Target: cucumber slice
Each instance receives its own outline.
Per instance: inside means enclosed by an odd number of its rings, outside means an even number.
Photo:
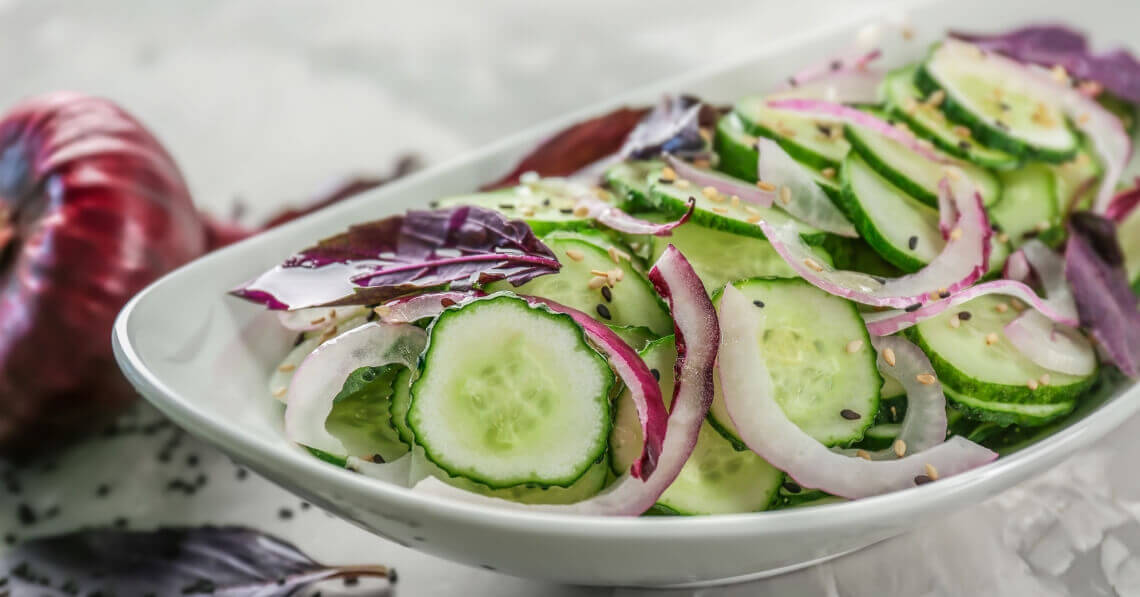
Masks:
[[[1134,209],[1118,224],[1117,231],[1118,240],[1123,251],[1125,270],[1135,292],[1140,293],[1140,209]]]
[[[754,183],[758,178],[758,163],[759,155],[756,146],[757,137],[747,132],[739,116],[734,113],[728,113],[717,122],[713,145],[719,159],[717,168],[731,176]],[[833,168],[826,174],[821,170],[804,165],[810,170],[815,181],[833,201],[837,201],[839,190],[838,179]]]
[[[628,161],[617,164],[609,168],[603,175],[603,179],[619,201],[618,205],[624,212],[635,213],[656,209],[649,193],[649,186],[646,181],[646,177],[652,172],[660,170],[663,164],[659,161],[652,161]]]
[[[473,205],[498,211],[511,218],[522,219],[532,228],[536,235],[542,236],[556,230],[579,230],[593,227],[593,220],[573,215],[575,199],[568,191],[565,183],[557,179],[540,179],[534,182],[496,191],[456,196],[440,199],[434,205],[443,208],[464,205]]]
[[[1092,179],[1098,181],[1103,173],[1103,167],[1095,151],[1087,137],[1082,137],[1080,149],[1073,159],[1063,163],[1050,165],[1055,175],[1056,192],[1059,213],[1063,214],[1073,210],[1088,209],[1099,185],[1089,183]]]
[[[948,118],[970,128],[974,137],[988,146],[1000,149],[1021,157],[1053,162],[1063,162],[1072,158],[1078,149],[1078,137],[1069,125],[1065,115],[1053,102],[1053,98],[1028,95],[1015,80],[1009,80],[1002,70],[990,67],[986,54],[973,45],[955,40],[948,40],[938,45],[916,72],[915,85],[928,94],[940,89],[946,93],[940,106]]]
[[[767,278],[740,281],[733,285],[767,312],[766,327],[755,330],[756,340],[761,343],[778,401],[789,418],[805,432],[826,445],[846,445],[861,438],[865,429],[871,425],[877,413],[883,381],[875,364],[876,357],[864,323],[854,303],[828,294],[800,279]],[[709,422],[739,449],[743,444],[729,418],[718,387],[709,415]]]
[[[845,211],[866,243],[888,262],[906,272],[918,271],[936,257],[945,245],[938,227],[938,212],[907,194],[872,169],[858,153],[852,152],[846,159],[841,173],[842,199]]]
[[[384,462],[391,462],[408,452],[411,446],[403,442],[397,430],[393,425],[390,413],[391,399],[395,391],[395,384],[401,372],[409,370],[402,365],[391,364],[377,367],[361,367],[350,374],[333,400],[333,406],[325,423],[325,429],[344,444],[350,454],[373,460],[378,456]]]
[[[706,422],[702,427],[694,450],[677,478],[658,500],[658,509],[674,514],[687,515],[722,514],[765,510],[772,501],[785,475],[752,451],[738,451]],[[643,440],[635,406],[628,393],[624,392],[617,401],[614,428],[610,438],[611,456],[616,475],[625,472],[640,453]],[[671,398],[673,390],[673,367],[676,360],[676,349],[671,335],[655,342],[640,353],[647,365],[657,372],[663,396]]]
[[[799,221],[776,207],[761,207],[742,202],[735,204],[722,194],[715,200],[704,195],[701,188],[687,180],[679,179],[672,182],[661,182],[659,173],[653,173],[648,177],[652,194],[660,209],[676,216],[686,212],[690,198],[695,199],[696,207],[689,221],[706,227],[755,238],[765,238],[757,222],[762,219],[774,224],[795,223],[806,242],[819,243],[826,237],[826,233]]]
[[[980,296],[907,329],[907,333],[927,354],[943,385],[975,399],[999,403],[1052,404],[1072,402],[1096,380],[1096,373],[1081,377],[1046,370],[1026,358],[1005,338],[1002,328],[1018,315],[1007,298],[999,295]],[[970,313],[969,319],[961,321],[957,328],[949,326],[949,319],[964,311]],[[1048,384],[1039,382],[1047,374]],[[1029,389],[1031,379],[1037,389]]]
[[[898,268],[886,261],[861,238],[848,238],[831,235],[825,240],[821,246],[831,257],[831,264],[838,269],[851,270],[891,278],[899,276],[903,274]]]
[[[391,398],[390,411],[390,418],[392,426],[396,429],[399,439],[408,446],[415,446],[415,438],[413,432],[407,423],[407,414],[410,403],[410,390],[412,371],[404,367],[394,382],[394,391]]]
[[[877,423],[866,430],[862,441],[858,443],[858,447],[870,451],[882,450],[890,447],[899,433],[901,428],[901,424],[895,423]]]
[[[940,181],[945,177],[945,166],[927,159],[896,141],[863,126],[846,124],[845,134],[854,151],[858,152],[865,162],[878,173],[897,187],[925,204],[937,208]],[[965,175],[972,180],[982,197],[983,205],[992,205],[1000,199],[1001,187],[997,178],[987,170],[971,163],[961,163],[960,167]],[[881,114],[873,112],[877,116],[884,118]]]
[[[995,423],[1000,426],[1019,425],[1027,427],[1041,426],[1068,414],[1075,408],[1075,401],[1043,404],[1006,403],[983,400],[946,388],[944,392],[956,409],[972,420]]]
[[[660,337],[647,327],[641,326],[630,326],[606,325],[631,347],[639,351],[643,349],[652,342]]]
[[[842,126],[834,122],[815,119],[798,112],[773,109],[766,104],[770,98],[763,96],[750,96],[739,101],[734,107],[734,111],[740,118],[746,132],[773,139],[790,155],[797,160],[817,169],[829,167],[838,168],[851,146],[838,132],[832,133],[833,127]]]
[[[519,294],[545,297],[590,314],[606,324],[645,326],[659,337],[672,332],[673,326],[669,311],[649,282],[633,263],[619,256],[617,264],[607,252],[593,242],[559,236],[548,236],[543,239],[563,265],[559,273],[538,277],[516,288],[506,281],[495,282],[487,286],[488,292],[511,291]],[[621,270],[622,279],[611,286],[591,288],[590,281],[596,277],[591,271],[604,271]]]
[[[1044,235],[1044,239],[1050,237],[1050,231],[1061,226],[1056,193],[1056,179],[1054,171],[1040,162],[1027,164],[1019,169],[1000,173],[1004,189],[1002,200],[988,210],[995,227],[1007,235],[1014,250],[1029,239]]]
[[[684,255],[700,278],[707,292],[713,293],[723,288],[725,284],[752,277],[799,277],[766,240],[738,235],[688,222],[673,230],[672,236],[655,240],[651,259],[655,262],[663,253],[668,245],[672,244]],[[820,258],[830,262],[824,251],[819,250]]]
[[[575,239],[591,243],[609,253],[611,247],[619,252],[619,256],[629,255],[635,257],[633,265],[640,271],[644,271],[645,260],[630,246],[629,241],[635,239],[639,242],[645,242],[651,240],[652,236],[647,237],[638,235],[624,235],[615,231],[591,228],[576,230],[558,230],[543,236],[543,242],[549,243],[555,239]],[[651,218],[658,218],[658,214],[651,213],[645,215]]]
[[[407,422],[427,458],[451,475],[475,481],[497,489],[523,484],[569,487],[605,454],[611,423],[609,392],[615,379],[607,361],[589,345],[581,328],[569,317],[503,292],[448,308],[430,324],[428,344],[420,360],[419,377],[412,383]]]
[[[1019,158],[1006,152],[979,144],[974,138],[962,136],[956,133],[954,123],[948,121],[944,113],[936,106],[924,103],[925,99],[914,84],[916,66],[910,65],[888,72],[884,82],[884,91],[893,115],[905,122],[916,134],[929,140],[937,147],[948,154],[984,167],[1002,170],[1014,168],[1020,164]]]
[[[595,463],[576,481],[568,487],[539,487],[520,485],[497,489],[460,477],[452,477],[445,471],[426,459],[421,458],[415,463],[423,468],[423,471],[451,485],[477,494],[525,504],[571,504],[593,497],[604,488],[609,477],[610,466],[608,457],[604,457]]]

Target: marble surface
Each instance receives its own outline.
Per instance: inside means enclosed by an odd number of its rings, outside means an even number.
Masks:
[[[398,154],[411,150],[433,164],[560,113],[718,57],[746,51],[757,41],[878,8],[894,10],[896,4],[878,1],[800,0],[796,3],[735,1],[624,3],[583,0],[571,3],[465,2],[302,2],[293,0],[79,3],[56,0],[1,0],[0,5],[0,106],[34,93],[65,87],[109,96],[126,105],[154,129],[180,162],[201,206],[224,213],[240,198],[253,218],[309,195],[328,181],[356,171],[384,171]],[[1140,479],[1135,472],[1140,418],[1045,475],[963,512],[931,520],[924,528],[839,560],[779,578],[733,587],[662,594],[718,596],[755,595],[903,596],[984,595],[1140,595]],[[643,595],[641,590],[555,586],[455,565],[382,540],[307,505],[170,425],[142,403],[110,430],[74,448],[15,471],[0,466],[0,550],[27,537],[101,523],[146,528],[163,524],[242,523],[279,534],[324,561],[386,563],[399,569],[398,595],[550,596]]]

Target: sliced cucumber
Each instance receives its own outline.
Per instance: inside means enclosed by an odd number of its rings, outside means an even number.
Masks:
[[[938,212],[907,194],[874,171],[859,154],[853,152],[846,158],[842,171],[842,199],[845,210],[865,242],[887,261],[905,272],[914,272],[923,267],[937,256],[945,244],[938,227]]]
[[[674,245],[687,259],[702,281],[707,292],[712,293],[722,288],[725,284],[743,279],[755,277],[798,277],[795,272],[766,240],[738,235],[688,222],[673,230],[672,236],[654,240],[651,260],[656,261],[670,244]],[[831,261],[820,249],[821,260]]]
[[[574,215],[575,198],[569,191],[570,185],[559,179],[540,179],[534,182],[507,189],[490,192],[455,196],[438,200],[435,205],[442,208],[464,205],[473,205],[499,211],[510,218],[523,219],[539,237],[555,230],[574,230],[593,227],[593,220]]]
[[[867,429],[861,442],[859,442],[858,447],[866,450],[873,451],[885,449],[891,446],[901,429],[901,424],[893,423],[877,423]]]
[[[1004,403],[978,399],[956,391],[946,388],[944,393],[959,411],[972,420],[995,423],[1000,426],[1019,425],[1027,427],[1041,426],[1068,414],[1075,408],[1075,401],[1044,404]]]
[[[1118,224],[1117,231],[1118,241],[1122,249],[1125,262],[1125,269],[1134,290],[1140,293],[1140,209],[1134,209]]]
[[[1004,188],[1003,199],[988,210],[993,224],[1008,236],[1012,247],[1016,248],[1028,240],[1042,235],[1060,226],[1060,215],[1057,208],[1058,204],[1054,172],[1046,165],[1038,162],[1027,164],[1019,169],[1000,173]]]
[[[657,171],[662,167],[662,163],[658,161],[628,161],[614,165],[604,173],[603,179],[619,201],[618,206],[625,211],[632,213],[651,211],[655,208],[649,193],[649,186],[645,179],[649,173]]]
[[[538,277],[518,287],[513,287],[509,282],[501,281],[487,285],[490,292],[509,290],[519,294],[545,297],[590,314],[606,324],[645,326],[659,336],[671,333],[673,325],[667,308],[646,278],[632,262],[619,256],[616,263],[609,253],[595,243],[571,237],[548,236],[543,239],[563,265],[559,273]],[[620,269],[622,279],[606,286],[591,288],[591,280],[597,277],[593,272],[606,272]]]
[[[1078,139],[1063,113],[1050,97],[1039,97],[1028,94],[1016,80],[1010,80],[1003,69],[991,67],[986,54],[973,45],[955,40],[947,40],[937,46],[916,73],[915,82],[918,88],[929,94],[941,89],[946,93],[940,107],[950,119],[970,128],[974,137],[988,146],[1000,149],[1021,157],[1053,162],[1062,162],[1071,159],[1077,151]]]
[[[696,207],[690,221],[703,226],[736,234],[764,239],[764,235],[757,222],[762,219],[775,224],[792,223],[796,225],[805,241],[817,243],[825,239],[826,233],[799,221],[777,207],[761,207],[742,202],[734,202],[721,194],[715,199],[706,196],[698,186],[686,180],[678,179],[672,182],[661,182],[659,173],[653,173],[648,178],[654,199],[662,210],[673,215],[685,214],[690,198],[696,201]]]
[[[1097,96],[1097,100],[1101,105],[1118,118],[1130,137],[1136,133],[1137,118],[1137,107],[1135,103],[1123,99],[1115,95],[1110,92],[1104,91]]]
[[[609,477],[610,466],[608,457],[604,457],[590,466],[580,478],[568,487],[552,486],[548,487],[521,485],[495,489],[461,477],[449,476],[447,472],[425,459],[416,462],[425,472],[453,486],[482,495],[525,504],[566,504],[575,503],[592,497],[603,489]]]
[[[611,425],[609,392],[615,379],[606,360],[589,345],[581,328],[569,316],[556,313],[503,292],[446,309],[430,324],[428,344],[420,360],[419,377],[412,383],[407,422],[427,458],[448,473],[497,488],[526,484],[569,487],[605,453]]]
[[[1087,137],[1082,137],[1080,149],[1073,159],[1063,163],[1050,165],[1056,176],[1056,197],[1058,201],[1058,212],[1063,214],[1073,210],[1087,209],[1098,188],[1092,181],[1098,181],[1103,173],[1103,167],[1095,151]]]
[[[872,423],[878,410],[882,380],[875,363],[876,356],[869,339],[865,325],[854,303],[828,294],[800,279],[769,278],[740,281],[733,285],[766,312],[765,327],[755,330],[756,341],[762,344],[767,366],[771,374],[776,398],[789,418],[808,434],[827,445],[845,445],[858,440]],[[744,446],[729,418],[718,388],[709,416],[710,423],[737,447]]]
[[[838,269],[857,271],[884,277],[896,277],[902,274],[901,270],[885,260],[861,238],[848,238],[831,235],[825,240],[821,246],[831,257],[831,264]]]
[[[714,138],[714,148],[718,155],[719,160],[717,168],[731,176],[754,183],[758,178],[758,165],[759,155],[756,146],[757,137],[747,132],[739,116],[734,113],[728,113],[718,121]],[[838,198],[839,187],[835,169],[825,170],[817,169],[805,164],[811,173],[815,181],[833,201]]]
[[[652,342],[660,337],[647,327],[641,326],[630,326],[608,325],[607,327],[617,334],[624,341],[630,346],[636,350],[642,350]]]
[[[765,510],[772,501],[783,479],[783,474],[752,451],[738,451],[706,422],[699,433],[697,445],[679,475],[658,501],[659,510],[682,515],[722,514]],[[626,391],[617,401],[614,429],[610,439],[611,455],[615,473],[624,473],[640,453],[643,440],[636,408]],[[676,351],[672,336],[655,341],[641,353],[647,365],[657,373],[663,396],[671,399],[673,390],[673,367],[676,360]]]
[[[645,260],[629,244],[630,239],[636,238],[640,242],[650,241],[653,237],[644,238],[640,236],[624,235],[615,231],[592,228],[576,230],[558,230],[543,236],[543,242],[549,243],[556,239],[575,239],[591,243],[609,253],[612,247],[622,257],[629,255],[634,257],[633,264],[639,271],[644,271]],[[659,214],[651,213],[645,216],[652,218],[658,218]]]
[[[911,65],[888,72],[884,82],[884,91],[893,115],[905,122],[916,134],[929,140],[940,149],[948,154],[984,167],[1002,170],[1014,168],[1020,164],[1019,158],[1006,152],[979,144],[972,136],[964,136],[957,133],[954,123],[949,121],[939,107],[926,103],[925,98],[914,84],[916,66]]]
[[[927,205],[937,208],[940,181],[945,177],[945,165],[929,160],[894,140],[863,126],[848,124],[845,128],[845,134],[854,151],[858,152],[867,164],[895,186]],[[1001,186],[997,178],[987,170],[971,163],[961,163],[960,168],[975,185],[982,198],[984,205],[993,205],[1001,196]]]
[[[396,430],[401,441],[409,446],[415,445],[415,438],[413,432],[407,423],[407,414],[410,403],[410,390],[412,371],[404,367],[393,384],[394,390],[391,400],[390,409],[390,418],[392,425]]]
[[[787,153],[797,160],[817,169],[829,167],[837,169],[850,148],[848,142],[832,128],[842,126],[834,122],[816,119],[797,112],[773,109],[766,104],[770,98],[762,96],[750,96],[739,101],[734,107],[734,111],[740,118],[746,132],[775,140]]]
[[[402,371],[407,371],[407,367],[395,364],[376,367],[361,367],[350,374],[333,400],[333,406],[325,423],[326,430],[344,444],[350,454],[368,459],[392,462],[409,451],[410,445],[403,442],[397,430],[393,425],[390,412],[391,399],[395,391],[395,383]]]
[[[1073,402],[1096,378],[1096,373],[1080,377],[1049,371],[1035,364],[1023,355],[1004,337],[1003,328],[1018,315],[1018,311],[1010,306],[1009,298],[998,295],[984,295],[944,312],[907,329],[908,335],[927,353],[943,385],[962,394],[981,400],[999,403],[1050,404]],[[951,327],[948,320],[963,312],[971,314],[957,326]]]

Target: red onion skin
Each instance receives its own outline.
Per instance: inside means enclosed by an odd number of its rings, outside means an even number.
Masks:
[[[0,203],[7,217],[3,265],[6,282],[0,298],[0,456],[18,458],[63,441],[109,419],[136,396],[113,362],[108,340],[116,314],[129,298],[158,276],[200,255],[206,249],[206,232],[176,165],[155,138],[136,120],[109,101],[66,91],[32,98],[14,107],[0,123]]]

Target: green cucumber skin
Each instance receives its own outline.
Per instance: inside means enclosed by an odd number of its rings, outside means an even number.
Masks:
[[[981,408],[958,401],[952,392],[946,392],[947,400],[952,403],[954,408],[962,412],[965,417],[973,421],[993,423],[1001,427],[1016,425],[1027,427],[1035,427],[1044,425],[1066,416],[1072,412],[1076,405],[1075,401],[1068,403],[1068,409],[1049,416],[1024,415]]]
[[[844,212],[852,222],[865,243],[877,252],[888,263],[907,273],[913,273],[925,267],[926,263],[897,249],[881,235],[861,206],[856,193],[852,186],[845,166],[840,172],[840,194],[841,206]],[[853,159],[849,155],[847,160]]]
[[[604,182],[620,200],[618,207],[628,213],[653,212],[657,207],[652,198],[648,186],[645,182],[645,175],[660,168],[661,164],[655,161],[641,162],[623,163],[608,169],[603,176]],[[631,179],[626,173],[634,175],[641,174]]]
[[[744,452],[751,449],[737,436],[733,430],[729,428],[721,422],[710,412],[706,417],[706,422],[726,440],[732,445],[735,450]]]
[[[1062,386],[1048,385],[1041,386],[1036,390],[1031,390],[1025,385],[1012,385],[983,382],[978,381],[949,362],[927,344],[919,331],[919,326],[912,326],[904,331],[905,335],[923,350],[930,360],[937,375],[942,384],[956,391],[980,400],[989,400],[1002,403],[1037,404],[1053,404],[1073,401],[1092,386],[1097,378],[1096,372],[1074,383]]]
[[[900,190],[923,203],[936,208],[938,204],[937,195],[930,192],[925,188],[907,177],[900,174],[891,165],[886,163],[877,156],[863,141],[856,130],[851,125],[844,125],[844,131],[845,137],[851,145],[853,151],[859,153],[860,157],[878,174]]]
[[[1034,147],[979,119],[966,108],[955,101],[948,91],[940,107],[950,120],[957,122],[970,129],[973,136],[983,144],[1023,158],[1055,163],[1065,162],[1075,157],[1080,146],[1075,142],[1071,148],[1063,150],[1045,149]],[[923,93],[929,94],[944,88],[927,70],[923,63],[917,69],[915,75],[915,84]]]
[[[750,182],[756,182],[758,178],[758,164],[759,154],[755,147],[742,143],[740,139],[734,138],[728,130],[729,124],[728,119],[736,119],[737,123],[742,120],[735,114],[730,114],[723,117],[714,131],[713,147],[719,158],[717,169],[726,174]],[[832,181],[825,182],[821,173],[816,179],[817,184],[832,201],[838,205],[840,192],[838,184]]]
[[[746,132],[753,135],[771,139],[782,147],[795,160],[817,170],[830,167],[839,168],[839,163],[800,145],[758,123],[751,121],[744,115],[737,112]]]
[[[702,226],[735,234],[767,240],[762,230],[759,226],[731,218],[725,217],[704,209],[694,209],[690,221]],[[658,192],[654,186],[651,191],[661,210],[673,217],[680,217],[688,211],[688,204],[675,197]],[[826,239],[829,233],[823,232],[801,235],[806,244],[819,245]]]

